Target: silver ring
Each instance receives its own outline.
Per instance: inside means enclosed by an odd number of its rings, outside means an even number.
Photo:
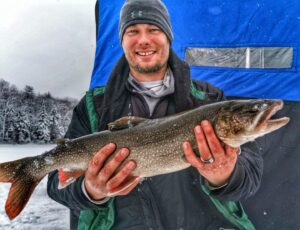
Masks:
[[[200,157],[200,160],[205,164],[210,164],[214,162],[214,158],[212,157],[210,157],[210,158],[206,160],[202,159],[202,157]]]

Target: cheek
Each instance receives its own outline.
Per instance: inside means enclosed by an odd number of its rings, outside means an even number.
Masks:
[[[165,57],[163,58],[168,59],[169,55],[169,53],[170,47],[168,46],[166,46],[164,50]]]
[[[128,53],[133,52],[135,43],[132,39],[129,41],[125,40],[125,42],[123,39],[122,46],[122,47],[125,53]]]
[[[170,45],[169,45],[168,41],[165,41],[163,44],[162,48],[163,47],[162,51],[163,49],[162,55],[163,53],[164,58],[168,58],[169,56]]]

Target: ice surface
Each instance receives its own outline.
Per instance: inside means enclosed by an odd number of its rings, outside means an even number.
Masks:
[[[0,183],[0,229],[7,230],[17,230],[15,229],[26,230],[38,229],[47,230],[62,230],[69,229],[69,212],[67,208],[50,199],[47,194],[46,188],[47,178],[44,178],[35,190],[21,214],[12,221],[7,217],[4,208],[10,185],[6,183]],[[43,145],[27,144],[25,145],[0,145],[0,162],[10,161],[13,160],[28,156],[32,156],[40,154],[54,147],[56,145]]]

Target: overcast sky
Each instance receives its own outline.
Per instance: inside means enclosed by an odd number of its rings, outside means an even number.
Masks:
[[[25,85],[29,85],[33,86],[36,92],[44,93],[49,91],[53,96],[60,97],[72,97],[78,99],[83,96],[89,85],[94,60],[95,48],[95,32],[94,9],[96,0],[0,0],[0,78],[15,84],[18,88],[23,89]]]

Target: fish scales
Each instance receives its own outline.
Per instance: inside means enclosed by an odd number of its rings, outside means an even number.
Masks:
[[[65,141],[58,145],[53,149],[38,156],[25,158],[0,164],[0,182],[9,182],[13,183],[6,202],[6,212],[10,219],[14,218],[22,211],[36,186],[45,175],[56,169],[63,169],[64,175],[59,178],[59,183],[67,185],[83,174],[94,154],[108,143],[114,143],[118,146],[116,152],[123,147],[130,148],[130,154],[126,162],[131,159],[137,162],[137,168],[133,171],[133,175],[144,177],[149,177],[181,170],[191,166],[183,158],[182,144],[185,140],[191,142],[193,148],[197,148],[194,132],[194,127],[203,120],[210,120],[219,139],[226,144],[233,147],[237,147],[258,137],[273,131],[287,124],[290,118],[270,119],[272,115],[282,108],[283,102],[279,100],[234,100],[209,104],[189,111],[163,118],[150,120],[134,117],[122,118],[108,125],[112,131],[108,130]],[[123,129],[115,131],[113,127]]]

